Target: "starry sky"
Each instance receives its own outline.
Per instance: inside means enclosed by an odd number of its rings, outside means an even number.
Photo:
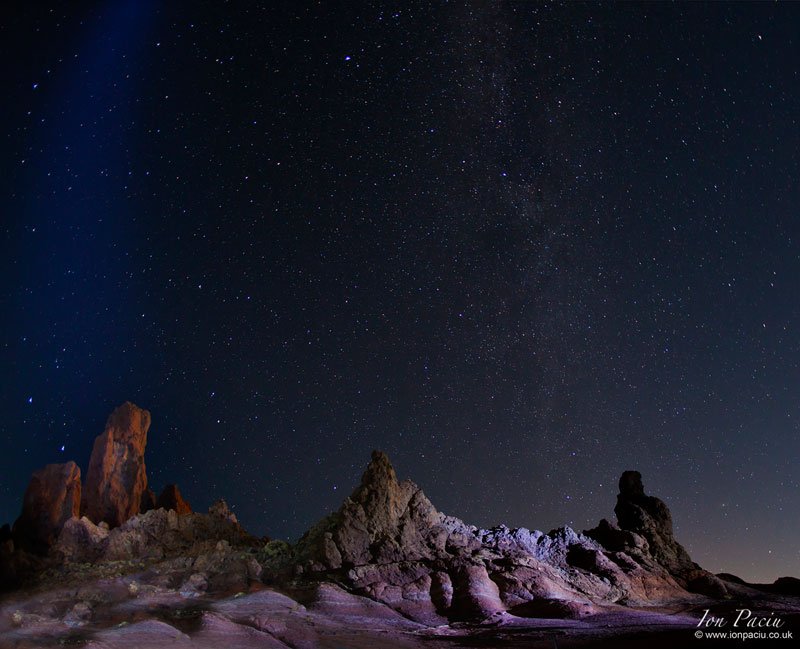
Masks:
[[[702,566],[760,581],[800,572],[800,182],[799,4],[546,4],[515,2],[173,2],[118,0],[106,2],[10,3],[0,23],[3,100],[0,104],[0,369],[0,522],[16,518],[30,473],[47,463],[76,459],[85,472],[92,443],[113,407],[128,399],[154,413],[146,459],[153,488],[175,481],[197,510],[224,495],[248,530],[291,540],[340,503],[356,484],[373,448],[386,450],[400,474],[419,483],[439,509],[483,527],[499,523],[546,530],[566,523],[583,530],[612,515],[620,472],[641,470],[646,488],[671,506],[678,538]]]

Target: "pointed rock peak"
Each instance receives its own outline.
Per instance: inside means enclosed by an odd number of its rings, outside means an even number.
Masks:
[[[174,484],[170,484],[165,487],[157,501],[156,508],[162,508],[168,510],[175,510],[178,515],[192,514],[192,510],[190,505],[183,497],[178,487]]]
[[[630,499],[636,499],[644,496],[644,491],[641,473],[633,470],[629,470],[622,473],[619,482],[620,495]]]
[[[155,492],[149,487],[143,492],[140,507],[140,514],[143,514],[156,508],[157,498]]]
[[[361,487],[368,487],[373,490],[382,487],[393,487],[397,485],[397,478],[396,473],[387,455],[383,452],[375,449],[372,453],[371,460],[367,468],[362,477],[361,483]]]

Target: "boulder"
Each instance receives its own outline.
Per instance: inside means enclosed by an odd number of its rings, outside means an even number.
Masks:
[[[162,508],[168,510],[174,510],[179,515],[192,514],[192,509],[188,502],[183,498],[181,493],[176,484],[171,484],[166,486],[158,498],[155,508]]]
[[[106,522],[111,528],[116,527],[140,512],[143,496],[147,489],[147,479],[144,458],[147,436],[151,420],[150,413],[127,401],[109,415],[104,432],[95,441],[88,468],[81,506],[81,512],[95,523]]]
[[[464,565],[453,571],[452,580],[453,591],[452,598],[452,603],[449,613],[452,619],[483,619],[506,608],[501,600],[498,586],[490,577],[485,566],[481,563]]]
[[[55,542],[61,530],[66,522],[79,514],[81,498],[80,468],[72,461],[62,464],[50,464],[34,473],[24,495],[22,513],[13,526],[13,535],[15,546],[39,554],[45,554]]]

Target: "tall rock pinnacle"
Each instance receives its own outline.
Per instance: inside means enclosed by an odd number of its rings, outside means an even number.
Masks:
[[[644,490],[641,474],[637,471],[626,471],[621,475],[615,512],[621,529],[641,535],[647,541],[650,554],[662,566],[684,587],[691,591],[722,598],[727,592],[726,587],[715,575],[703,569],[693,561],[687,551],[674,537],[671,512],[665,503],[659,498],[647,495]]]
[[[81,507],[82,513],[96,523],[104,521],[114,528],[139,513],[143,495],[147,488],[147,480],[144,455],[151,418],[149,411],[142,409],[130,402],[126,402],[114,410],[109,417],[104,432],[96,438],[88,468]]]

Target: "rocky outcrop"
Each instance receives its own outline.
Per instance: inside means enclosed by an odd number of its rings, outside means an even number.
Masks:
[[[715,575],[703,569],[692,561],[688,553],[674,537],[671,513],[666,504],[657,497],[647,495],[644,490],[641,474],[637,471],[624,471],[619,482],[619,491],[615,512],[621,530],[641,536],[647,541],[647,549],[651,557],[664,568],[684,587],[691,591],[715,597],[723,597],[728,593],[724,583]]]
[[[375,450],[358,486],[337,511],[316,524],[294,546],[284,541],[257,540],[245,532],[224,500],[216,501],[206,514],[194,513],[175,485],[168,485],[157,499],[147,486],[144,455],[151,415],[128,402],[113,412],[102,435],[96,440],[81,501],[80,473],[74,463],[51,466],[34,475],[26,495],[23,514],[13,529],[0,533],[0,579],[18,584],[31,573],[42,574],[44,565],[78,572],[88,565],[102,572],[162,565],[192,567],[177,586],[185,598],[244,585],[251,579],[326,595],[314,605],[327,606],[330,583],[347,594],[346,599],[420,625],[435,626],[455,621],[502,620],[507,613],[517,617],[582,617],[617,607],[697,603],[703,601],[688,591],[719,598],[727,594],[723,581],[696,565],[674,537],[671,514],[663,501],[645,494],[640,474],[631,471],[622,475],[616,509],[618,525],[603,519],[596,528],[579,533],[566,526],[547,532],[502,526],[482,530],[438,511],[417,484],[399,479],[386,454]],[[17,537],[50,554],[39,558],[16,548]],[[781,587],[793,591],[798,585],[787,582]]]
[[[582,535],[567,527],[546,533],[502,526],[482,530],[439,512],[415,483],[398,479],[386,455],[375,451],[358,487],[339,509],[310,530],[293,549],[295,572],[306,579],[345,582],[357,593],[381,602],[408,618],[426,624],[438,624],[452,620],[483,619],[507,610],[518,616],[582,617],[611,604],[642,605],[692,598],[681,583],[652,555],[646,535],[605,522]],[[666,539],[666,518],[657,517]]]
[[[62,464],[50,464],[34,473],[24,495],[22,511],[13,528],[13,537],[15,546],[38,554],[44,554],[53,545],[65,523],[79,514],[81,497],[80,469],[73,461]]]
[[[173,510],[179,515],[192,514],[192,509],[188,502],[183,497],[176,484],[172,484],[166,486],[158,498],[155,508],[162,508],[168,510]]]
[[[464,524],[458,521],[462,530],[448,529],[444,518],[434,507],[417,485],[410,481],[399,482],[387,455],[375,450],[359,486],[336,513],[325,519],[303,537],[299,543],[298,552],[301,560],[307,560],[311,571],[351,569],[359,566],[407,561],[431,560],[446,553],[445,547],[452,531],[453,543],[478,545],[477,541]]]
[[[664,502],[658,498],[645,494],[641,474],[637,471],[624,471],[619,482],[619,491],[615,512],[620,528],[640,535],[647,540],[650,552],[654,559],[673,574],[680,574],[695,567],[686,550],[674,539],[672,518],[670,511]]]
[[[93,563],[103,561],[159,560],[170,557],[185,556],[195,556],[200,553],[211,552],[221,543],[231,547],[251,547],[258,544],[258,540],[250,535],[237,523],[216,514],[189,513],[181,515],[174,509],[159,508],[131,518],[117,528],[111,529],[104,523],[96,525],[86,517],[70,520],[64,527],[53,550],[55,556],[65,563]]]
[[[111,527],[116,527],[140,512],[143,496],[148,488],[144,456],[151,419],[150,413],[127,401],[113,411],[109,417],[104,431],[95,441],[84,486],[81,513],[96,523],[105,522]]]

